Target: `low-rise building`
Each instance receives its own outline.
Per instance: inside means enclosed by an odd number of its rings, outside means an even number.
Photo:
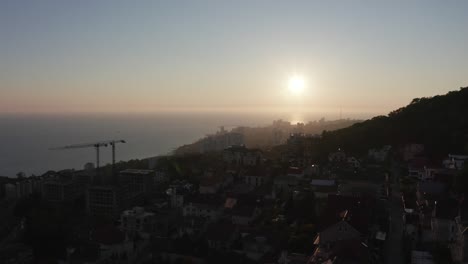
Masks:
[[[183,206],[182,211],[184,217],[202,217],[208,220],[213,221],[217,220],[221,216],[222,210],[222,206],[220,197],[209,195],[194,195],[187,198]]]
[[[212,177],[210,178],[205,178],[200,181],[199,188],[199,193],[202,194],[213,194],[217,193],[220,189],[222,184],[222,179]]]
[[[125,207],[128,206],[128,201],[126,198],[126,189],[124,186],[112,185],[105,185],[103,186],[99,185],[97,186],[91,186],[87,189],[86,194],[87,212],[91,215],[99,216],[103,216],[111,218],[117,218]]]
[[[253,222],[260,214],[260,210],[258,207],[250,206],[236,206],[230,211],[232,222],[234,225],[247,226]]]
[[[370,158],[370,159],[378,162],[382,162],[386,160],[391,149],[391,147],[390,145],[386,145],[379,149],[369,149],[368,154],[368,158]]]
[[[272,197],[275,198],[282,196],[287,196],[290,192],[294,190],[294,188],[298,185],[299,181],[298,177],[284,175],[286,176],[279,176],[275,178],[273,184]]]
[[[336,181],[337,180],[317,179],[313,179],[310,184],[311,188],[314,192],[315,196],[318,198],[327,198],[329,194],[336,194],[338,191],[338,185]]]
[[[465,163],[468,159],[468,155],[457,155],[449,154],[447,158],[443,161],[445,168],[450,169],[455,169],[460,170],[464,167]]]
[[[458,201],[451,199],[447,199],[445,200],[441,200],[436,202],[434,207],[433,214],[431,221],[433,236],[434,241],[441,243],[449,244],[455,240],[456,221],[455,220],[458,214]]]
[[[339,149],[335,152],[333,152],[328,155],[328,158],[329,162],[337,163],[346,162],[346,159],[347,157],[345,153],[342,149]]]
[[[75,200],[81,193],[79,187],[74,181],[70,180],[52,179],[48,179],[43,184],[42,191],[42,195],[44,199],[50,202],[54,202],[58,203]]]
[[[259,187],[269,182],[269,176],[266,170],[265,170],[258,168],[257,169],[253,169],[247,170],[244,174],[243,179],[244,177],[244,182],[249,185],[255,187]]]
[[[146,236],[154,232],[156,227],[156,223],[155,214],[150,212],[146,212],[143,207],[135,207],[132,209],[123,211],[120,217],[121,229],[129,236],[133,236],[138,233],[139,235]]]
[[[233,165],[256,166],[260,165],[263,160],[263,152],[258,149],[249,149],[242,145],[240,146],[231,146],[223,150],[223,160],[227,163]]]
[[[227,251],[225,250],[230,250],[235,240],[239,237],[239,233],[237,227],[229,223],[211,223],[207,228],[205,235],[206,239],[207,239],[208,245],[211,249],[220,250]]]

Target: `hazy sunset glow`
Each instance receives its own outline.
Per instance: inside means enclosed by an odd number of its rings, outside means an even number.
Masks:
[[[468,41],[468,1],[393,1],[383,2],[368,1],[364,3],[352,1],[254,1],[247,4],[235,1],[141,1],[137,3],[125,1],[81,1],[69,2],[46,0],[42,1],[1,1],[0,6],[0,32],[2,39],[0,50],[0,112],[146,112],[166,110],[200,109],[239,110],[248,108],[254,110],[299,108],[303,111],[356,111],[384,114],[411,101],[415,97],[436,95],[468,84],[468,55],[465,45]],[[303,79],[289,79],[294,71],[301,73]],[[284,94],[286,82],[295,83],[289,89],[289,96]],[[309,87],[309,80],[313,80],[314,88]]]
[[[291,76],[288,82],[288,88],[290,92],[294,95],[300,95],[304,92],[305,86],[305,81],[303,77],[299,75],[293,75],[295,76]]]

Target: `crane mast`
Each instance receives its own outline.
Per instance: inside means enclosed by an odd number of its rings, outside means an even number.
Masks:
[[[99,174],[100,168],[100,148],[102,147],[106,147],[109,145],[113,146],[112,147],[112,176],[115,177],[115,148],[116,144],[121,143],[126,143],[126,141],[124,140],[109,140],[105,141],[102,141],[93,143],[83,144],[76,144],[64,146],[63,147],[51,148],[51,150],[57,150],[76,149],[83,148],[94,147],[96,151],[96,168],[97,174]]]

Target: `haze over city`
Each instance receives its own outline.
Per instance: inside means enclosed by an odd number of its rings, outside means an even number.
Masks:
[[[408,103],[415,97],[432,96],[463,86],[468,80],[468,54],[465,49],[468,38],[468,3],[464,1],[194,1],[79,1],[71,2],[47,1],[3,1],[0,5],[0,32],[2,39],[0,50],[0,113],[134,112],[177,111],[270,111],[338,112],[341,107],[344,112],[383,114]],[[291,78],[300,77],[304,83],[304,90],[299,94],[288,89]]]
[[[43,264],[355,264],[468,264],[468,5],[468,1],[402,0],[316,0],[293,1],[265,0],[133,0],[1,0],[0,13],[0,263]]]

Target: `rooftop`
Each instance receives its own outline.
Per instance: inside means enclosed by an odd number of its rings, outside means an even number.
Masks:
[[[121,173],[119,174],[127,174],[144,175],[148,175],[154,173],[154,171],[152,170],[133,169],[127,169],[119,172]]]

